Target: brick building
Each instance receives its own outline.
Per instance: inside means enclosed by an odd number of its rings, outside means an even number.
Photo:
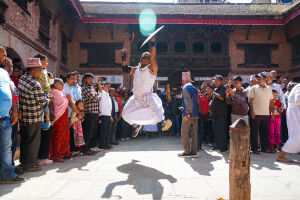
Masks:
[[[26,64],[26,59],[34,56],[38,53],[45,54],[48,58],[49,66],[47,70],[56,73],[58,68],[59,69],[66,73],[68,72],[66,65],[67,56],[66,47],[72,36],[72,32],[78,21],[72,14],[73,13],[73,6],[69,0],[52,1],[44,0],[0,0],[0,45],[6,47],[8,56],[12,58],[20,58],[25,66]]]
[[[100,76],[107,76],[109,81],[118,86],[130,87],[131,77],[121,71],[120,60],[117,51],[123,48],[127,48],[129,52],[129,63],[133,65],[137,64],[143,51],[147,50],[147,46],[143,49],[139,48],[144,39],[139,30],[138,17],[142,10],[146,8],[152,9],[157,17],[157,26],[166,25],[158,37],[157,50],[157,56],[159,67],[158,79],[162,88],[167,80],[173,84],[180,82],[180,75],[182,70],[191,70],[195,80],[205,80],[217,73],[226,76],[233,74],[238,74],[246,77],[257,72],[275,69],[282,73],[288,74],[290,79],[300,80],[300,1],[287,4],[261,3],[257,4],[199,3],[179,3],[175,4],[157,3],[121,3],[99,2],[85,2],[77,0],[52,1],[32,0],[26,1],[30,15],[16,3],[25,1],[13,0],[2,0],[0,4],[1,14],[5,10],[4,15],[5,21],[0,27],[0,44],[8,47],[12,54],[16,54],[24,60],[38,52],[46,54],[50,60],[50,69],[63,76],[69,71],[77,70],[82,73],[91,72]],[[48,44],[43,40],[43,26],[40,11],[47,9],[46,13],[49,33],[47,34]]]

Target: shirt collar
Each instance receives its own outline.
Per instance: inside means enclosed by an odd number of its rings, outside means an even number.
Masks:
[[[192,83],[190,82],[188,83],[186,83],[183,87],[184,90],[187,86],[192,86]]]

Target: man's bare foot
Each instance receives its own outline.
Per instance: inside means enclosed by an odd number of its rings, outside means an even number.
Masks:
[[[294,161],[287,159],[288,158],[278,156],[276,159],[277,161],[282,162],[292,163]]]

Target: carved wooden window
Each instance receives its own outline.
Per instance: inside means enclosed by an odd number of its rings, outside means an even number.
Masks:
[[[211,52],[214,53],[222,53],[222,43],[218,42],[213,42],[211,45]]]
[[[193,52],[196,53],[204,53],[204,44],[201,42],[196,42],[194,43],[193,44]]]
[[[300,66],[300,35],[299,35],[295,37],[291,40],[292,52],[292,67]]]
[[[115,51],[122,48],[124,44],[120,43],[82,43],[81,46],[81,48],[86,48],[88,52],[88,54],[87,63],[84,65],[91,66],[111,66],[115,65]]]
[[[39,30],[39,40],[47,46],[49,46],[50,36],[50,26],[51,14],[45,8],[41,7],[40,8],[40,13]]]
[[[156,49],[157,47],[157,52],[162,53],[164,53],[168,51],[168,46],[166,42],[157,42]]]
[[[272,61],[271,54],[272,50],[277,49],[278,49],[278,44],[238,44],[238,48],[242,48],[244,49],[244,53],[245,59],[244,57],[245,62],[242,64],[237,65],[240,67],[257,67],[261,68],[278,67],[278,64],[273,64]]]
[[[180,53],[182,53],[186,51],[186,45],[183,41],[179,41],[175,43],[174,48],[175,52]]]
[[[61,33],[61,62],[66,65],[67,64],[68,50],[68,39],[66,35],[67,34]]]

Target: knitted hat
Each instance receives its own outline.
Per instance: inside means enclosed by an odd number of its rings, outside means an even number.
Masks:
[[[27,68],[42,67],[42,65],[40,61],[40,58],[28,58],[27,61]]]

